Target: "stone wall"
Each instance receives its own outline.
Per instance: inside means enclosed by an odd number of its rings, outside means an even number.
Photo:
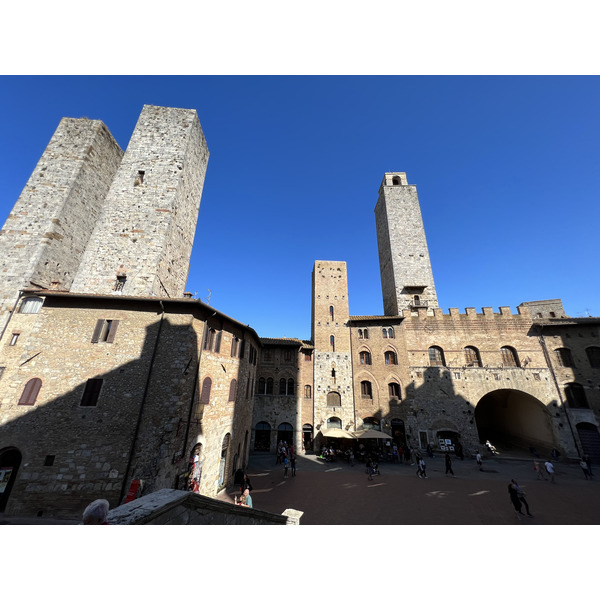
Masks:
[[[19,290],[32,286],[40,288],[56,287],[68,290],[80,264],[81,257],[96,224],[112,179],[120,163],[123,153],[103,123],[95,120],[63,118],[0,232],[0,332],[17,299]]]
[[[189,492],[165,489],[148,495],[118,507],[110,511],[108,517],[108,522],[113,525],[299,525],[302,512],[291,509],[287,509],[281,516],[256,509],[251,509],[234,505]]]

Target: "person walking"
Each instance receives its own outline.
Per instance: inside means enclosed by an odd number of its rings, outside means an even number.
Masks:
[[[551,483],[555,483],[554,479],[555,473],[554,465],[550,461],[546,461],[545,466],[546,471],[550,477]]]
[[[522,489],[514,479],[512,478],[511,483],[515,491],[520,502],[525,506],[527,516],[534,517],[530,512],[528,503],[525,497],[525,493]]]
[[[284,478],[288,478],[288,470],[290,463],[288,458],[287,455],[284,455],[283,461],[284,469]]]
[[[520,515],[522,515],[522,503],[518,496],[517,491],[511,481],[508,485],[508,490],[510,501],[513,505],[514,509],[517,514],[517,518],[520,520]]]
[[[291,476],[294,477],[296,476],[296,458],[295,454],[292,454],[290,462],[291,466]]]
[[[584,474],[586,480],[591,479],[591,476],[589,470],[588,464],[584,458],[582,458],[579,463],[582,470]]]
[[[417,471],[417,475],[421,478],[427,478],[426,473],[426,464],[424,459],[421,455],[421,457],[417,459],[418,468]]]
[[[352,467],[354,466],[354,453],[352,449],[350,449],[349,452],[349,462]]]
[[[447,476],[449,472],[453,477],[454,475],[452,468],[452,464],[451,459],[449,452],[445,452],[445,465],[446,469],[445,473]]]
[[[546,473],[545,475],[544,469],[542,469],[540,462],[534,459],[533,464],[533,468],[537,473],[537,477],[538,481],[540,479],[547,480]]]
[[[479,450],[478,449],[476,456],[476,462],[480,471],[482,471],[482,456]]]

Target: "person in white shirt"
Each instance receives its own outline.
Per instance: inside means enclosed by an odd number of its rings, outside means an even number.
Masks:
[[[554,478],[555,472],[553,464],[549,461],[548,461],[546,462],[545,463],[545,467],[547,472],[550,476],[551,482],[554,483]]]

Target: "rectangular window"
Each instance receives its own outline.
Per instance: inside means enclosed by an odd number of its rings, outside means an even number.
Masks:
[[[18,340],[20,334],[18,333],[13,333],[11,338],[10,345],[11,346],[15,346]]]
[[[80,406],[97,406],[98,399],[103,382],[103,380],[98,378],[93,379],[89,379],[86,384],[81,401]]]
[[[119,320],[115,320],[99,319],[97,322],[92,336],[91,343],[105,342],[106,343],[113,343],[115,338],[119,322]]]
[[[1,367],[0,368],[0,380],[1,380],[5,370],[5,367],[3,366]]]
[[[44,462],[44,466],[53,466],[55,459],[55,455],[47,455],[45,458]]]

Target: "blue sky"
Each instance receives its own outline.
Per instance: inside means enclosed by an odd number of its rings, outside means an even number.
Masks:
[[[406,171],[409,183],[417,185],[440,307],[515,307],[522,301],[562,298],[567,314],[600,316],[597,239],[600,216],[598,185],[600,181],[600,78],[591,76],[370,76],[69,76],[0,76],[0,220],[3,224],[62,116],[102,119],[122,148],[126,147],[144,103],[196,109],[208,143],[210,155],[187,288],[219,310],[252,327],[263,337],[310,337],[311,272],[315,260],[344,260],[348,264],[350,314],[370,315],[383,313],[374,216],[378,189],[385,171]]]

